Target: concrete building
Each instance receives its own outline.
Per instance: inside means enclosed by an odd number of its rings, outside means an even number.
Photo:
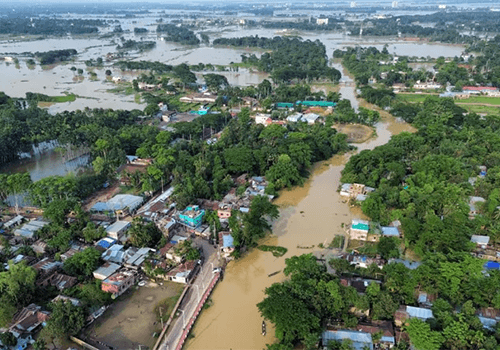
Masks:
[[[201,225],[203,218],[205,214],[205,210],[201,209],[200,209],[198,205],[191,205],[193,206],[189,206],[183,211],[179,214],[179,221],[183,224],[189,227],[194,228],[195,228]]]
[[[359,240],[366,241],[368,237],[369,227],[369,221],[363,220],[353,219],[351,224],[350,233],[350,238],[354,240]]]
[[[106,232],[108,236],[114,239],[119,241],[130,227],[131,223],[127,221],[116,221],[116,222],[106,228]]]
[[[133,285],[134,285],[136,273],[131,271],[124,270],[119,272],[115,273],[104,280],[101,285],[101,289],[106,292],[112,293],[112,298],[115,299],[121,295]]]
[[[319,25],[328,25],[329,21],[329,19],[327,18],[317,18],[316,20],[316,24]]]
[[[219,208],[217,212],[219,219],[228,219],[230,216],[231,218],[231,208],[229,205],[223,204],[219,207]]]
[[[261,124],[267,126],[271,124],[272,124],[271,114],[263,114],[259,113],[255,115],[255,123],[257,124]]]

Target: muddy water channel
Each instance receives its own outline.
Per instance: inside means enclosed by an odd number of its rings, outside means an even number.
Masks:
[[[332,251],[320,249],[318,244],[328,245],[336,234],[345,234],[341,224],[349,224],[352,218],[364,218],[359,208],[349,208],[337,191],[340,181],[341,171],[351,154],[335,155],[329,160],[316,164],[309,179],[304,186],[282,192],[275,203],[280,206],[280,218],[273,223],[273,234],[260,243],[285,247],[289,250],[283,258],[276,258],[270,253],[254,249],[243,258],[228,265],[224,279],[216,288],[212,296],[213,305],[202,313],[193,330],[194,337],[186,344],[189,350],[214,349],[260,349],[275,341],[274,330],[269,328],[266,336],[261,335],[261,317],[256,306],[264,297],[265,288],[276,282],[282,281],[285,277],[282,272],[285,266],[285,258],[306,253],[325,254],[327,260]],[[391,136],[406,131],[414,131],[410,125],[398,121],[392,117],[387,117],[375,126],[377,136],[358,146],[358,151],[374,148],[388,142]],[[349,96],[354,96],[354,91],[350,92]],[[277,275],[268,276],[278,271]]]

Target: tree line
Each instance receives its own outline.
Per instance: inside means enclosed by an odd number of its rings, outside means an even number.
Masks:
[[[200,39],[196,36],[194,32],[185,27],[181,26],[179,27],[173,24],[158,24],[156,29],[157,33],[166,33],[167,35],[164,40],[176,42],[185,45],[196,45],[200,44]]]
[[[302,82],[323,79],[334,81],[338,81],[342,74],[334,68],[328,66],[328,61],[324,44],[318,40],[314,41],[306,40],[304,41],[300,38],[275,37],[271,39],[269,38],[260,38],[256,36],[240,38],[222,38],[214,40],[214,45],[229,45],[238,47],[245,46],[251,46],[274,50],[271,52],[264,52],[259,59],[255,54],[247,55],[242,55],[242,62],[253,65],[262,71],[271,73],[271,77],[275,83],[288,83],[294,80]]]
[[[61,50],[53,50],[45,52],[37,52],[33,55],[40,60],[40,64],[44,65],[56,63],[57,62],[66,61],[73,57],[73,56],[77,55],[77,51],[74,49],[65,49]]]
[[[67,35],[67,33],[76,34],[90,34],[99,32],[99,27],[103,27],[107,26],[107,22],[103,20],[93,19],[73,19],[69,20],[50,18],[36,18],[30,17],[22,18],[17,17],[15,18],[0,18],[0,34],[46,35]]]

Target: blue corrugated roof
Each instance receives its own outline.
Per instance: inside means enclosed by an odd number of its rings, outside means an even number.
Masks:
[[[484,328],[490,330],[494,330],[495,327],[497,323],[498,322],[494,319],[480,316],[478,317]]]
[[[229,234],[228,235],[224,235],[222,236],[223,240],[223,247],[226,248],[230,248],[234,247],[234,241],[233,237]]]
[[[395,344],[395,338],[391,336],[382,336],[380,340],[382,342],[386,342]]]
[[[433,318],[433,315],[432,310],[428,309],[410,306],[406,306],[406,312],[408,313],[410,317],[418,318],[424,320],[431,318]]]
[[[402,263],[406,267],[411,270],[413,270],[419,267],[422,263],[420,262],[413,262],[408,260],[398,259],[389,259],[389,263]]]
[[[494,269],[500,269],[500,265],[498,262],[490,261],[489,261],[484,264],[484,268],[489,269],[487,270]]]
[[[387,236],[399,237],[399,232],[397,228],[393,227],[383,227],[381,228],[382,232],[382,235]]]
[[[106,248],[106,249],[110,247],[116,242],[115,240],[108,237],[106,237],[97,242],[97,245],[102,246],[100,247]]]

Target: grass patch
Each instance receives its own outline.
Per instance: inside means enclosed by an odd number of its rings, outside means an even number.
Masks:
[[[46,108],[51,106],[56,103],[59,103],[74,102],[78,96],[74,94],[66,94],[68,95],[58,96],[46,96],[43,101],[39,101],[38,103],[38,107],[42,108]]]
[[[337,248],[339,249],[343,247],[344,243],[344,239],[346,238],[342,235],[335,235],[334,239],[332,241],[329,245],[329,248]]]
[[[138,104],[142,103],[141,102],[141,95],[140,93],[136,93],[134,97],[134,102]]]
[[[213,300],[210,298],[208,299],[207,299],[202,308],[202,309],[206,309],[210,308],[213,304]]]
[[[132,186],[127,186],[121,185],[119,186],[120,190],[120,193],[123,194],[130,194],[134,195],[138,194],[139,191],[134,187]]]
[[[182,289],[177,295],[170,297],[167,298],[159,302],[155,307],[154,311],[156,315],[157,320],[161,322],[162,318],[165,323],[168,319],[182,292]],[[160,307],[161,308],[161,319],[160,317]]]
[[[424,100],[430,95],[426,94],[397,94],[397,100],[403,102],[408,102],[413,103],[424,102]]]
[[[460,99],[460,103],[468,104],[469,103],[479,103],[491,105],[498,105],[500,108],[500,97],[496,97],[478,96],[474,96],[467,99],[461,100]]]
[[[262,251],[268,251],[272,252],[273,256],[278,257],[282,257],[287,252],[287,248],[278,246],[275,246],[261,245],[257,247],[259,248],[258,249]]]
[[[491,114],[500,115],[500,107],[479,105],[471,105],[464,103],[460,102],[456,102],[456,104],[465,109],[469,112],[473,112],[479,114]]]

